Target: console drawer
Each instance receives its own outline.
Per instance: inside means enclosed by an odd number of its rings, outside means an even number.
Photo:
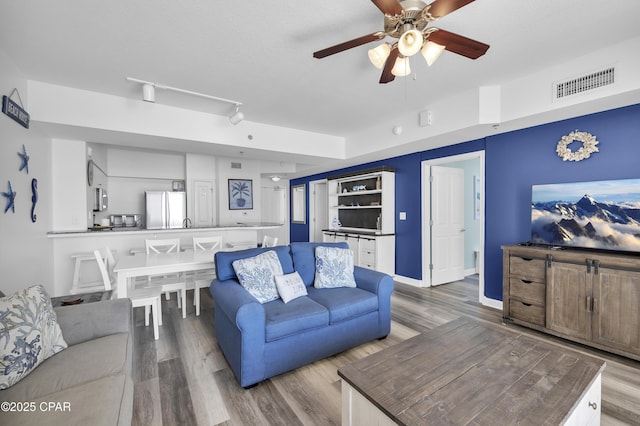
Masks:
[[[541,326],[545,326],[545,307],[511,298],[509,306],[509,314],[511,318],[520,320],[526,322],[536,324]]]
[[[546,298],[546,288],[544,283],[528,280],[522,278],[510,277],[509,280],[509,290],[510,296],[538,305],[544,306]]]
[[[544,282],[546,275],[546,261],[543,259],[539,259],[525,258],[517,256],[510,256],[509,261],[509,271],[510,275],[516,275],[532,281]]]

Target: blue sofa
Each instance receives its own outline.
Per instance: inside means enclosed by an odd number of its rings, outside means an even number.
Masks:
[[[390,297],[393,290],[393,281],[390,276],[373,270],[357,267],[353,268],[357,288],[328,288],[318,289],[313,286],[315,271],[315,247],[320,246],[348,248],[347,243],[293,243],[289,246],[282,246],[216,253],[215,258],[217,277],[211,284],[210,289],[215,305],[215,329],[218,342],[241,387],[248,387],[274,376],[359,345],[372,340],[386,337],[390,331]],[[293,300],[286,304],[280,298],[262,305],[239,284],[232,264],[235,260],[255,256],[268,250],[275,250],[285,274],[297,271],[307,287],[308,295]]]

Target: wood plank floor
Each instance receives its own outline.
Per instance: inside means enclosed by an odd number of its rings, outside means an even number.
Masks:
[[[164,324],[160,327],[160,340],[154,341],[152,327],[144,327],[142,308],[135,310],[136,332],[134,346],[134,425],[339,425],[341,421],[340,381],[336,371],[341,366],[398,343],[419,333],[464,316],[494,323],[501,323],[501,312],[478,304],[478,280],[471,277],[463,281],[425,289],[397,284],[392,297],[392,324],[390,336],[386,340],[372,342],[268,380],[248,390],[238,385],[219,348],[214,335],[213,302],[208,289],[202,289],[202,315],[196,318],[193,306],[189,305],[187,318],[183,320],[176,305],[175,294],[171,301],[163,301]],[[640,363],[518,327],[522,331],[546,341],[606,359],[607,366],[603,375],[602,394],[603,425],[640,425]]]

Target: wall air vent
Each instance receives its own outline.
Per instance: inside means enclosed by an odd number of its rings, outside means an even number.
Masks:
[[[560,83],[556,83],[555,88],[555,99],[561,99],[573,95],[581,93],[604,86],[614,84],[615,70],[614,66],[606,69]]]
[[[241,169],[242,166],[240,162],[231,162],[231,168],[234,169]]]

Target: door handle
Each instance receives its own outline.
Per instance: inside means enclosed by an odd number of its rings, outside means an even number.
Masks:
[[[465,232],[466,230],[467,229],[463,228],[459,231],[461,232]]]

